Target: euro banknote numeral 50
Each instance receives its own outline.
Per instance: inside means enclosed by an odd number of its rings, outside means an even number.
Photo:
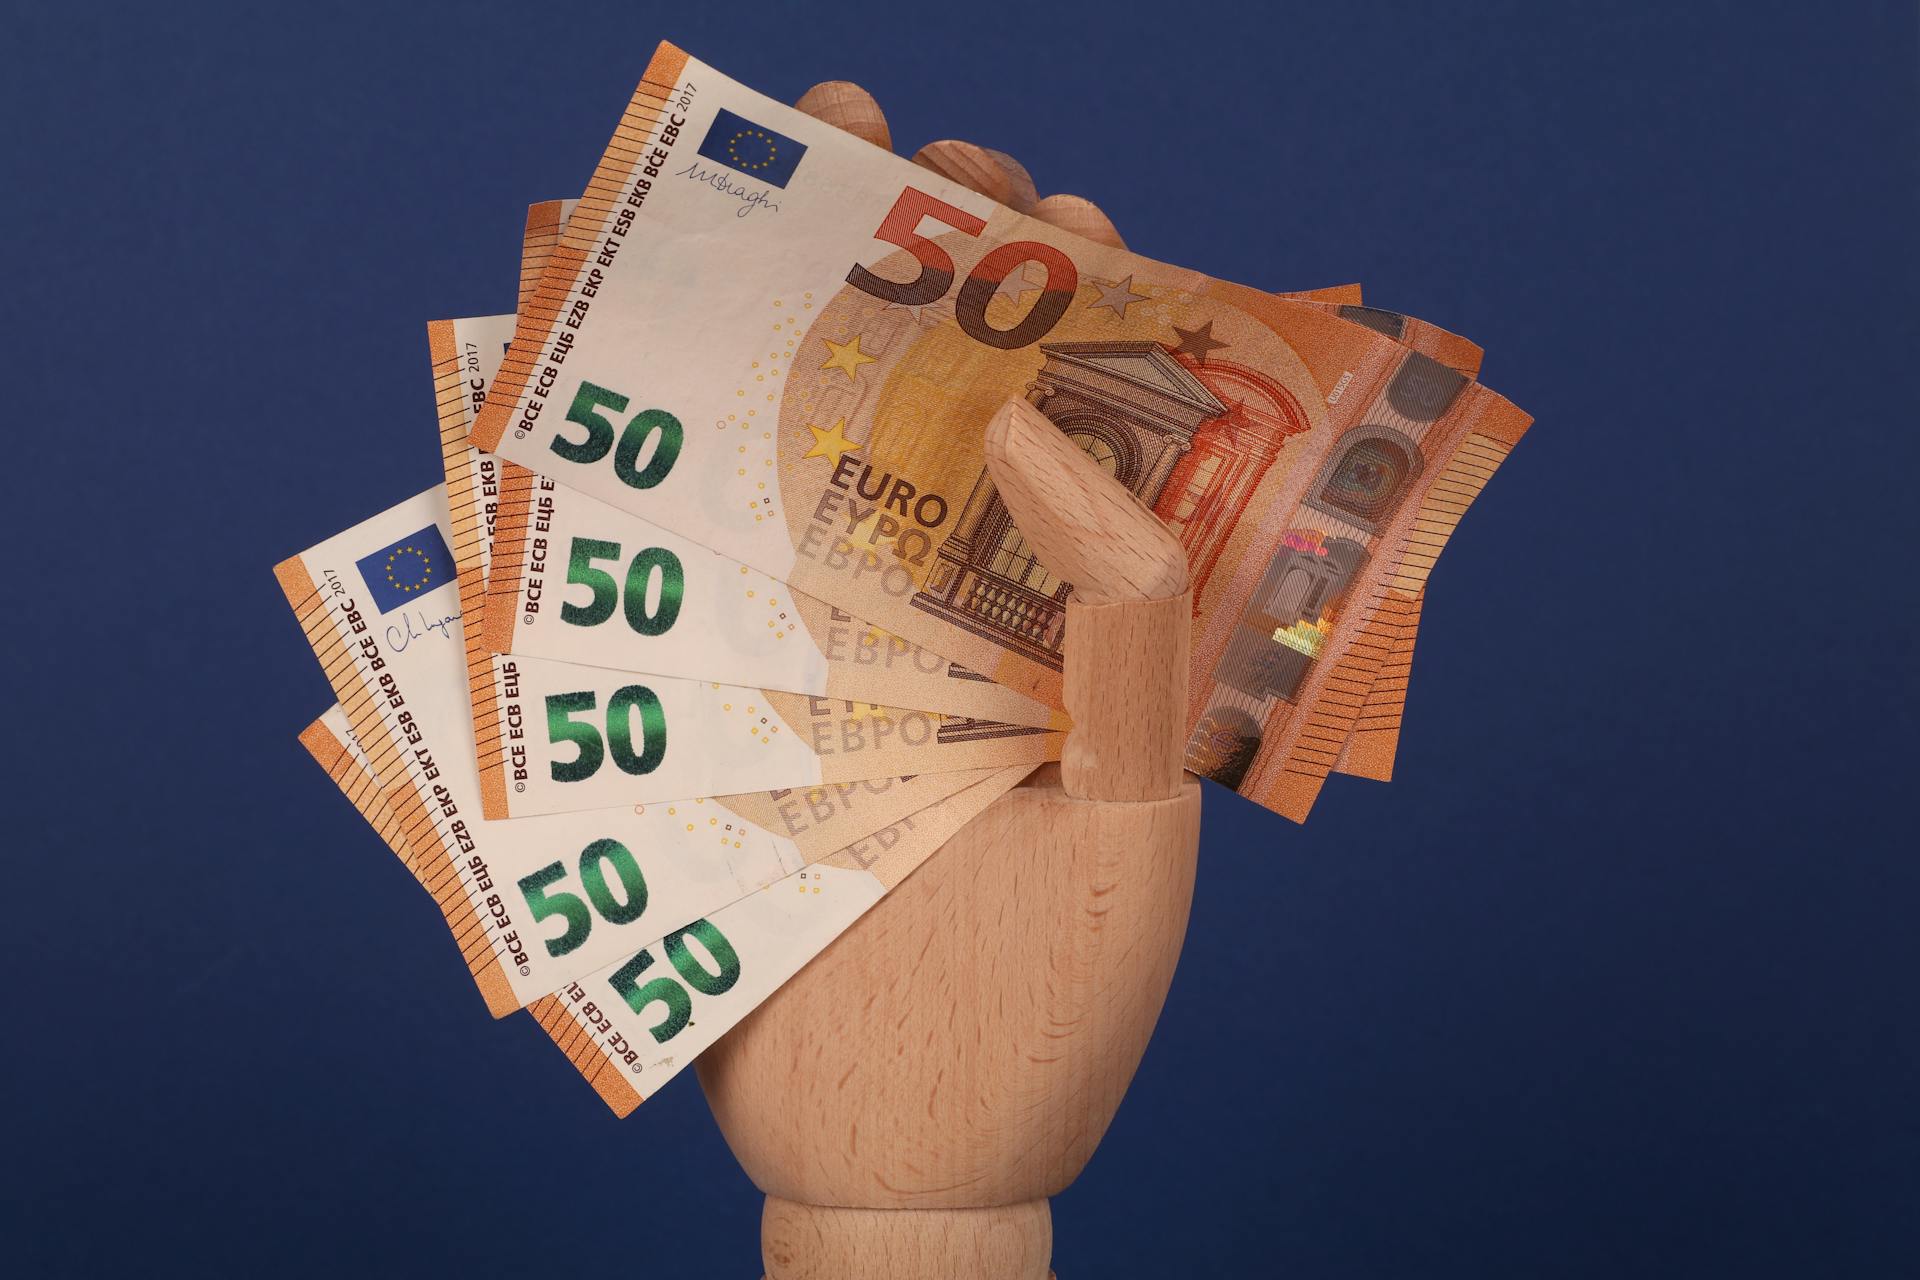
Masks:
[[[613,451],[615,474],[624,484],[642,491],[658,485],[671,471],[684,443],[684,430],[678,418],[661,409],[645,409],[635,414],[621,430],[602,411],[624,414],[630,402],[627,396],[583,380],[568,410],[566,420],[586,428],[585,438],[576,442],[557,434],[550,442],[551,451],[565,460],[585,464],[596,463]],[[648,453],[644,465],[640,462],[643,451]]]
[[[701,919],[667,936],[660,945],[679,979],[662,975],[641,983],[640,978],[655,962],[650,950],[643,950],[609,977],[610,984],[634,1012],[644,1016],[648,1007],[658,1002],[666,1007],[664,1019],[649,1029],[656,1042],[665,1043],[692,1022],[692,1000],[687,988],[706,996],[719,996],[732,988],[742,975],[739,957],[723,934],[706,919]],[[698,942],[714,966],[710,970],[686,945],[689,938]]]
[[[966,335],[988,346],[1009,350],[1031,345],[1046,336],[1066,313],[1077,289],[1077,269],[1065,253],[1050,245],[1035,241],[1009,241],[984,254],[961,286],[955,307],[955,320]],[[957,273],[953,259],[939,244],[918,234],[922,221],[929,217],[969,236],[978,237],[986,227],[986,221],[915,188],[906,187],[874,234],[877,239],[905,248],[919,261],[920,272],[912,281],[893,282],[856,263],[847,274],[848,283],[888,303],[917,307],[944,299]],[[1024,318],[1007,329],[996,328],[987,321],[986,308],[1007,277],[1023,269],[1029,261],[1043,265],[1047,279],[1038,300]]]
[[[556,957],[567,955],[586,941],[594,923],[588,905],[611,925],[626,925],[642,917],[648,903],[648,889],[640,867],[628,848],[612,838],[601,838],[588,845],[578,859],[578,877],[587,897],[552,886],[566,878],[566,866],[559,860],[517,881],[532,917],[537,922],[559,914],[568,925],[561,937],[543,940],[549,955]],[[623,897],[615,897],[606,874],[610,866],[619,881]]]
[[[550,762],[551,777],[557,782],[568,783],[586,780],[597,774],[609,753],[621,772],[637,776],[648,774],[661,764],[667,748],[667,729],[663,707],[657,695],[649,688],[639,684],[622,687],[611,696],[607,705],[605,737],[597,726],[572,718],[578,714],[596,710],[597,694],[591,690],[550,695],[545,698],[550,743],[572,742],[578,749],[572,760]],[[639,712],[642,748],[636,753],[633,741],[633,713]]]
[[[670,629],[681,611],[684,593],[684,568],[679,558],[666,548],[650,547],[637,552],[628,565],[625,577],[624,612],[629,627],[640,636],[657,636]],[[585,606],[563,601],[559,614],[563,622],[589,628],[608,621],[623,596],[612,574],[593,566],[596,560],[618,561],[622,549],[616,542],[576,537],[571,542],[567,576],[568,583],[587,586],[593,597]]]

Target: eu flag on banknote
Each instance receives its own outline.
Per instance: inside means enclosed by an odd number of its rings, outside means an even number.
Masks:
[[[378,610],[382,614],[456,581],[457,574],[453,558],[436,524],[430,524],[357,561],[357,567]]]
[[[778,188],[785,188],[807,149],[805,145],[725,109],[720,109],[698,151],[699,155]]]

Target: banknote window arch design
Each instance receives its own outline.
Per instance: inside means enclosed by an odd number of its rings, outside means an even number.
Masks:
[[[1253,607],[1279,631],[1305,624],[1317,625],[1334,619],[1347,591],[1368,559],[1365,549],[1353,540],[1335,538],[1312,547],[1292,547],[1274,560],[1253,599]]]
[[[1066,413],[1051,419],[1060,430],[1108,473],[1131,488],[1136,481],[1140,464],[1140,452],[1136,442],[1111,424],[1094,415],[1082,413]]]
[[[1342,305],[1338,310],[1342,318],[1361,324],[1398,341],[1403,338],[1407,318],[1398,313],[1360,305]]]
[[[1113,445],[1092,432],[1067,432],[1069,438],[1074,439],[1084,453],[1088,454],[1108,475],[1117,474],[1119,467],[1119,454]]]
[[[1169,517],[1173,523],[1184,524],[1193,518],[1205,494],[1226,460],[1224,454],[1212,453],[1197,461],[1190,473],[1186,484],[1182,486]]]
[[[1291,702],[1322,651],[1349,592],[1368,561],[1367,551],[1359,542],[1298,529],[1289,535],[1289,546],[1273,559],[1243,610],[1213,675],[1223,690],[1238,691],[1264,705],[1272,698]]]
[[[1238,790],[1259,751],[1262,735],[1262,723],[1246,710],[1235,706],[1220,706],[1211,709],[1199,720],[1189,741],[1185,762],[1187,768],[1200,775]]]
[[[1069,436],[1092,435],[1112,451],[1112,474],[1171,527],[1187,554],[1196,598],[1223,554],[1230,534],[1289,438],[1309,431],[1310,421],[1289,391],[1257,370],[1219,359],[1197,360],[1160,341],[1127,341],[1042,343],[1045,362],[1028,390],[1028,400]],[[988,473],[983,469],[911,604],[1059,671],[1068,585],[1045,574],[1013,527]],[[1105,450],[1091,454],[1106,465]]]
[[[1039,560],[1024,536],[1002,507],[988,563],[994,573],[1043,595],[1054,595],[1063,585]],[[1096,425],[1082,424],[1078,426],[1060,424],[1064,434],[1108,474],[1124,478],[1123,441]]]
[[[1350,522],[1366,533],[1375,533],[1389,522],[1424,466],[1424,458],[1416,442],[1402,433],[1383,426],[1365,425],[1347,431],[1316,479],[1306,505]]]
[[[1310,422],[1297,400],[1281,385],[1250,367],[1223,360],[1211,360],[1191,366],[1195,377],[1222,406],[1221,413],[1195,430],[1191,448],[1177,461],[1157,495],[1139,494],[1168,525],[1188,553],[1192,591],[1200,599],[1226,548],[1229,533],[1255,500],[1262,481],[1290,438],[1310,431]]]
[[[1436,421],[1446,413],[1470,384],[1470,379],[1461,372],[1447,367],[1431,357],[1415,352],[1409,354],[1388,384],[1385,397],[1392,408],[1411,422],[1428,423]]]

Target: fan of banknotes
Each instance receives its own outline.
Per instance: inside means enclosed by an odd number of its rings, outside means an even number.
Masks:
[[[1300,820],[1330,772],[1389,776],[1426,577],[1458,520],[1527,427],[1529,417],[1478,384],[1479,348],[1430,324],[1362,305],[1357,285],[1278,296],[1145,259],[1091,221],[1048,215],[1018,164],[978,147],[908,159],[817,116],[766,98],[664,43],[654,55],[581,199],[534,205],[526,223],[518,313],[427,324],[445,475],[428,489],[281,563],[275,572],[339,700],[300,738],[437,902],[488,1008],[498,1017],[526,1006],[611,1107],[624,1115],[741,1019],[996,798],[1062,750],[1062,633],[1070,587],[1033,553],[986,475],[982,430],[1008,397],[1023,398],[1159,516],[1187,549],[1194,599],[1186,767]]]

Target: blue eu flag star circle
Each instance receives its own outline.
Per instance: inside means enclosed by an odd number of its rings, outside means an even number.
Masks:
[[[356,565],[378,612],[384,614],[392,609],[413,601],[456,580],[453,558],[437,525],[429,525],[357,560]]]
[[[697,151],[700,156],[778,188],[786,188],[807,149],[806,145],[728,110],[721,108]]]

